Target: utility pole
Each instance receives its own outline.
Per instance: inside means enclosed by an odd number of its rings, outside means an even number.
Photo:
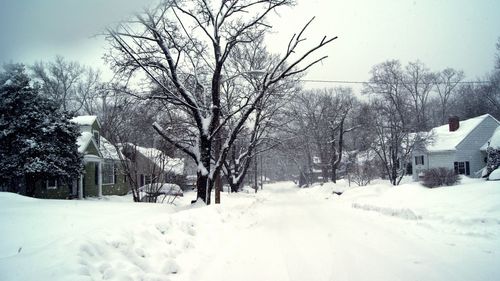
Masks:
[[[255,193],[257,193],[258,189],[258,166],[257,155],[254,155],[254,185]]]
[[[263,161],[263,157],[261,154],[260,159],[260,165],[261,171],[260,169],[261,185],[261,191],[263,188],[264,176]]]

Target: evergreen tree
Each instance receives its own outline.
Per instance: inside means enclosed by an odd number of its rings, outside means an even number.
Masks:
[[[24,182],[26,186],[26,194],[32,196],[34,192],[34,188],[37,181],[56,178],[60,181],[67,182],[78,175],[82,169],[82,159],[77,149],[76,141],[80,133],[77,125],[70,122],[67,114],[58,110],[57,105],[52,101],[38,94],[38,90],[30,85],[30,80],[26,73],[23,65],[17,64],[4,65],[4,71],[0,73],[0,182],[12,191],[20,192],[14,185],[20,181]]]

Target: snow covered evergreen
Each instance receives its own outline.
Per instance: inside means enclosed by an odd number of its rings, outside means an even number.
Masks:
[[[70,123],[67,114],[59,111],[54,102],[39,95],[37,88],[30,85],[30,80],[26,73],[23,65],[17,64],[4,65],[4,71],[0,73],[0,181],[3,185],[2,189],[33,195],[35,187],[42,180],[58,180],[63,182],[68,180],[72,177],[78,175],[82,168],[81,163],[81,157],[78,153],[76,142],[79,132],[77,125]]]

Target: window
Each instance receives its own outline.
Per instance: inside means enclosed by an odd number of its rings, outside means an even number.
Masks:
[[[424,165],[424,157],[423,155],[421,156],[415,156],[415,164],[418,165]]]
[[[103,185],[107,185],[114,184],[115,182],[115,173],[114,164],[113,160],[105,160],[103,164],[102,165],[102,183]]]
[[[100,145],[100,141],[99,132],[97,131],[93,131],[93,136],[96,143],[99,148]]]
[[[145,178],[145,184],[151,184],[151,175],[146,175]]]
[[[140,176],[140,186],[143,186],[144,184],[144,176],[142,173]]]
[[[469,162],[467,161],[463,162],[454,162],[454,169],[456,174],[459,174],[470,175],[470,169]]]
[[[46,188],[49,190],[57,189],[57,179],[51,179],[46,181]]]

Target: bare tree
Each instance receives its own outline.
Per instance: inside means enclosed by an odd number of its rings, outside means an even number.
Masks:
[[[412,111],[414,115],[414,125],[417,131],[418,130],[424,131],[428,129],[427,118],[428,120],[428,99],[434,85],[435,75],[421,62],[417,60],[416,62],[410,62],[405,68],[402,78],[402,84],[408,93],[412,103]]]
[[[224,0],[217,4],[202,0],[190,1],[190,2],[170,0],[140,14],[133,20],[121,24],[108,33],[113,50],[109,58],[116,71],[129,77],[139,70],[152,81],[159,90],[149,97],[175,106],[176,110],[183,112],[190,122],[188,129],[193,137],[187,142],[179,139],[158,123],[153,127],[163,138],[194,159],[198,166],[197,181],[197,197],[210,205],[210,195],[216,177],[220,172],[230,149],[248,119],[255,111],[270,89],[286,78],[303,72],[327,56],[306,63],[309,56],[336,38],[323,38],[312,48],[297,56],[298,48],[305,39],[304,32],[311,22],[307,23],[301,31],[292,37],[284,54],[271,66],[264,70],[257,90],[253,95],[240,97],[243,102],[240,106],[223,115],[222,83],[225,77],[232,77],[242,74],[227,66],[228,59],[237,46],[248,43],[262,36],[270,27],[265,21],[267,15],[280,7],[293,4],[291,0]],[[226,125],[234,120],[234,124],[226,134],[224,144],[218,150],[215,140]]]
[[[327,105],[330,111],[328,122],[329,124],[330,138],[328,141],[330,144],[330,156],[331,180],[336,184],[337,176],[337,171],[342,161],[344,146],[344,138],[346,134],[360,127],[356,124],[349,124],[348,116],[352,111],[356,100],[352,94],[352,89],[348,88],[336,88],[335,96],[331,97],[330,101]]]
[[[359,186],[364,186],[368,185],[371,181],[377,177],[378,173],[376,157],[374,152],[370,150],[366,150],[362,151],[354,151],[348,154],[347,165],[347,174],[349,183],[352,182]]]
[[[40,83],[41,89],[41,93],[57,102],[62,110],[75,114],[80,113],[95,114],[100,111],[97,107],[98,103],[97,99],[102,92],[104,87],[100,78],[100,72],[89,67],[85,67],[76,62],[68,62],[62,56],[57,56],[54,62],[37,62],[31,68],[34,79]]]
[[[256,156],[275,147],[279,142],[271,133],[279,127],[275,116],[281,113],[283,107],[289,100],[290,93],[294,92],[298,82],[293,79],[284,79],[283,82],[276,85],[269,89],[267,93],[258,104],[254,113],[250,116],[246,125],[242,129],[228,154],[224,166],[224,173],[227,177],[231,189],[234,193],[240,188],[245,179],[251,163],[255,161]],[[252,73],[250,69],[267,69],[277,62],[278,57],[270,55],[265,48],[262,37],[250,43],[236,47],[230,59],[229,64],[239,73],[244,73],[240,76],[247,81],[248,87],[242,87],[241,83],[238,83],[238,79],[229,79],[229,83],[223,83],[225,103],[226,107],[222,114],[232,112],[234,108],[238,108],[242,100],[239,98],[234,98],[233,95],[240,95],[246,91],[250,91],[249,96],[253,93],[257,92],[260,86],[260,81],[259,76]],[[227,126],[229,131],[234,124],[234,122],[228,122]]]
[[[371,143],[371,149],[377,154],[390,181],[394,185],[398,185],[405,174],[407,166],[410,161],[411,153],[415,147],[426,139],[425,134],[415,132],[416,128],[412,122],[413,116],[408,112],[412,112],[412,106],[408,101],[408,92],[402,78],[403,76],[401,66],[398,61],[388,61],[373,67],[371,80],[365,87],[365,92],[372,95],[370,110],[366,112],[367,116],[363,127],[371,131],[373,140]]]
[[[355,103],[355,99],[350,88],[339,87],[331,89],[308,91],[303,92],[296,95],[292,105],[291,116],[295,116],[294,126],[304,135],[302,138],[310,138],[310,143],[314,145],[315,157],[319,158],[312,164],[321,170],[322,181],[326,181],[330,178],[335,183],[337,179],[337,171],[342,160],[342,155],[344,147],[344,140],[345,134],[354,130],[358,126],[351,126],[348,116],[351,112]]]
[[[457,91],[459,83],[463,80],[465,76],[463,71],[459,71],[451,68],[447,68],[442,71],[437,73],[435,81],[435,88],[438,95],[440,108],[440,123],[443,124],[446,122],[449,115],[449,107],[450,101],[453,97],[453,96]]]

